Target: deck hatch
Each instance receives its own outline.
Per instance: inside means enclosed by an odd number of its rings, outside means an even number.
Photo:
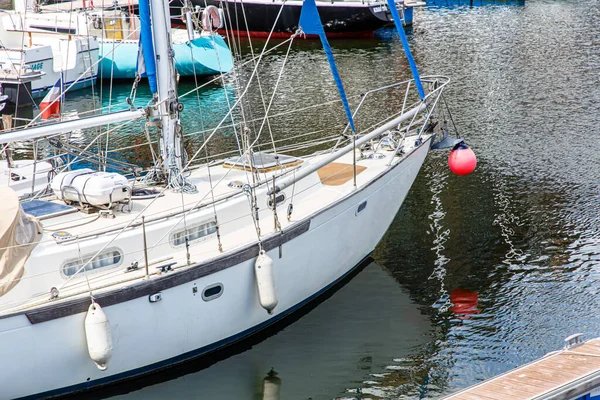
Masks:
[[[77,212],[77,208],[68,205],[45,201],[36,199],[36,200],[25,201],[20,204],[25,212],[25,213],[33,216],[39,219],[44,219],[75,212]]]
[[[230,168],[249,171],[253,170],[260,173],[268,172],[282,168],[287,168],[299,165],[304,161],[298,158],[286,155],[272,154],[261,152],[252,153],[252,157],[251,161],[248,157],[241,157],[237,156],[231,157],[225,160],[223,166],[226,168]]]

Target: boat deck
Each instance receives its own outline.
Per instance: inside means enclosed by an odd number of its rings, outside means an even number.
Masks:
[[[197,187],[197,193],[180,193],[165,189],[160,185],[152,187],[161,195],[140,199],[132,198],[127,207],[119,206],[108,212],[84,212],[66,204],[52,195],[31,207],[66,207],[68,211],[53,212],[39,217],[43,225],[44,235],[30,257],[31,265],[36,265],[38,269],[27,277],[45,276],[38,285],[28,282],[35,296],[22,301],[4,296],[6,304],[0,303],[0,318],[52,302],[44,288],[54,286],[60,289],[61,300],[67,300],[89,295],[89,284],[97,295],[113,289],[115,285],[127,286],[148,278],[158,278],[166,264],[173,270],[189,267],[190,263],[206,263],[256,242],[258,225],[261,239],[266,240],[284,231],[353,192],[366,186],[388,168],[393,151],[381,149],[376,151],[380,157],[366,157],[356,161],[356,187],[354,181],[353,153],[346,154],[296,182],[282,192],[283,200],[279,209],[278,224],[274,224],[274,213],[267,205],[267,191],[275,175],[288,176],[304,169],[326,157],[329,153],[315,154],[258,174],[260,180],[255,197],[260,216],[255,227],[244,184],[252,183],[248,171],[225,164],[213,164],[209,171],[205,165],[191,171],[187,179]],[[120,254],[118,265],[88,276],[82,274],[69,279],[61,268],[80,254],[86,257],[109,245],[114,247]],[[214,234],[193,242],[189,247],[173,244],[173,233],[206,223],[215,219],[214,213],[218,214],[220,240]],[[403,155],[393,157],[393,165],[399,162],[417,148],[415,140],[406,140]],[[145,217],[145,243],[141,245],[141,214]],[[286,218],[287,205],[294,201],[293,214]],[[141,262],[149,268],[128,268]],[[120,236],[118,248],[111,243]],[[35,262],[35,258],[43,256],[44,263]]]
[[[568,347],[562,350],[548,354],[540,359],[463,390],[444,398],[444,400],[517,400],[534,399],[538,400],[547,399],[577,399],[587,393],[592,389],[600,385],[600,337],[575,346]],[[578,341],[578,335],[565,339]]]

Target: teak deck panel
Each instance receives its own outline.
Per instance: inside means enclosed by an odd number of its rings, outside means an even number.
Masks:
[[[354,171],[353,164],[340,163],[336,162],[331,162],[317,171],[322,184],[330,186],[337,186],[342,185],[350,180],[354,178]],[[364,171],[367,167],[356,165],[356,172],[357,175]]]
[[[444,398],[444,400],[514,400],[571,399],[584,394],[600,384],[600,337],[586,342],[580,345],[552,353],[538,360],[465,389]]]

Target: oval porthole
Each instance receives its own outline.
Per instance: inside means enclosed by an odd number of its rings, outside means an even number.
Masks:
[[[356,211],[355,215],[357,215],[365,209],[367,205],[367,201],[363,201],[358,207]]]
[[[205,287],[202,293],[202,297],[204,301],[208,301],[213,300],[221,296],[223,292],[224,288],[222,284],[218,283]]]

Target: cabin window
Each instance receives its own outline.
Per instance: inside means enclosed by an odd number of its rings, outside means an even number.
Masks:
[[[223,292],[223,286],[221,283],[217,283],[206,287],[203,291],[202,293],[202,297],[204,301],[208,301],[213,300],[221,296]]]
[[[284,203],[286,198],[284,193],[280,193],[275,196],[275,202],[277,206],[283,203]],[[268,201],[267,204],[269,208],[273,209],[273,197],[272,195],[268,197]]]
[[[102,252],[95,257],[85,266],[85,272],[94,271],[100,269],[119,266],[122,263],[123,255],[119,249],[111,248]],[[62,270],[63,275],[69,277],[74,275],[81,269],[83,265],[93,257],[95,253],[91,253],[77,259],[73,259],[68,261],[63,265]],[[84,272],[83,270],[79,272]]]
[[[208,222],[191,226],[187,229],[176,232],[171,235],[171,242],[174,246],[178,246],[185,245],[187,236],[188,243],[198,242],[205,240],[209,236],[216,233],[216,221],[210,221]]]

